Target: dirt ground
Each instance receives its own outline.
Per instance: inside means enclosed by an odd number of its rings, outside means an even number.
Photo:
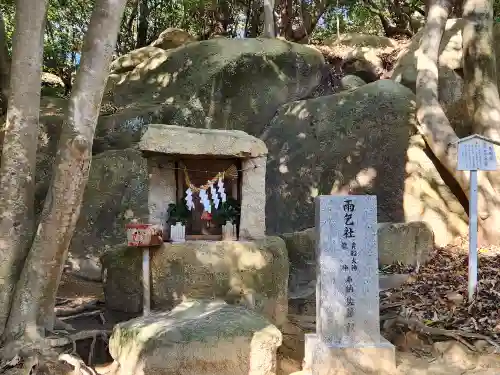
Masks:
[[[104,302],[104,295],[101,283],[82,280],[68,274],[63,274],[60,286],[58,292],[58,298],[65,299],[78,299],[83,302],[97,298]],[[119,314],[103,309],[104,323],[100,316],[86,317],[65,321],[78,330],[107,329],[112,329],[113,325],[128,318],[125,314]],[[301,369],[301,361],[293,359],[288,356],[278,353],[279,369],[278,375],[288,375]],[[93,354],[93,364],[97,370],[105,370],[112,360],[107,351],[106,345],[96,345],[96,353]],[[91,341],[84,343],[77,348],[79,355],[87,362]]]
[[[104,300],[104,296],[102,287],[101,283],[82,280],[65,273],[63,274],[60,285],[58,291],[58,297],[63,298],[96,298]]]
[[[397,341],[398,350],[396,354],[397,358],[397,375],[442,375],[455,373],[462,375],[500,375],[500,355],[492,353],[473,353],[462,345],[454,340],[432,344],[423,340],[416,335],[410,335],[406,333]],[[86,281],[64,274],[61,283],[58,294],[59,299],[79,299],[83,302],[89,300],[98,299],[104,303],[104,297],[101,283]],[[132,318],[115,312],[106,311],[103,306],[103,315],[64,320],[78,330],[105,329],[111,329],[117,322]],[[279,352],[278,357],[278,375],[288,375],[301,370],[301,360]],[[105,342],[97,342],[92,357],[92,363],[99,372],[104,371],[112,360],[107,351],[107,346]],[[87,362],[92,339],[78,343],[77,353]]]

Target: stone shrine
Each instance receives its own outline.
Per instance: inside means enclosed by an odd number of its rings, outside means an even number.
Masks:
[[[199,129],[168,125],[151,124],[141,140],[139,147],[148,161],[149,179],[149,223],[163,225],[165,234],[169,232],[169,206],[174,205],[178,212],[184,209],[185,204],[190,212],[186,217],[178,219],[185,221],[187,239],[222,240],[222,223],[206,227],[203,222],[203,215],[220,204],[225,201],[226,196],[230,196],[239,206],[239,216],[236,224],[239,239],[256,239],[265,237],[265,179],[267,155],[267,148],[263,141],[242,131]],[[204,208],[203,201],[207,202]]]
[[[243,305],[262,315],[278,327],[286,322],[288,303],[287,293],[288,289],[289,262],[284,241],[280,237],[265,236],[265,186],[267,150],[264,142],[242,131],[189,128],[167,125],[151,124],[138,145],[147,161],[149,173],[149,187],[148,200],[149,218],[147,223],[136,223],[132,226],[160,229],[159,244],[144,248],[143,253],[130,242],[105,253],[101,258],[105,299],[108,309],[136,314],[142,311],[147,316],[150,296],[151,311],[167,311],[187,300],[222,300],[231,305]]]
[[[316,232],[317,238],[316,253],[317,261],[316,304],[316,333],[306,335],[304,369],[311,371],[312,375],[353,374],[389,374],[395,367],[395,347],[380,335],[377,227],[376,196],[321,196],[316,198]]]

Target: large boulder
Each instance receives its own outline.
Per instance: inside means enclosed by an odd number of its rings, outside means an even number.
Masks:
[[[457,237],[468,236],[468,217],[463,207],[467,207],[467,198],[449,172],[442,167],[436,168],[439,164],[421,136],[416,135],[411,138],[407,153],[407,159],[406,168],[407,176],[405,183],[403,202],[406,221],[422,221],[428,223],[433,230],[435,243],[439,246],[446,246]]]
[[[85,190],[81,211],[71,243],[68,261],[73,273],[87,279],[94,280],[101,280],[101,267],[99,258],[107,249],[111,249],[126,241],[125,225],[133,218],[146,221],[149,215],[147,203],[148,191],[148,175],[146,163],[139,151],[130,149],[104,152],[98,155],[94,156],[87,186]]]
[[[97,142],[103,144],[122,144],[117,139],[125,133],[131,134],[131,141],[137,141],[147,123],[161,123],[185,126],[243,130],[252,135],[259,136],[280,106],[288,102],[308,97],[320,84],[324,62],[323,56],[317,49],[277,39],[232,39],[219,38],[210,40],[190,43],[170,51],[160,59],[153,58],[138,66],[116,85],[108,98],[114,105],[124,109],[108,116],[100,116],[97,132]]]
[[[462,31],[464,23],[462,19],[448,19],[439,50],[439,67],[444,67],[452,70],[456,70],[462,68]],[[424,29],[422,29],[412,38],[411,42],[399,56],[398,61],[395,66],[391,78],[414,90],[415,90],[415,85],[417,72],[416,67],[416,53],[420,46],[420,41],[423,35]]]
[[[406,223],[380,223],[378,227],[379,264],[388,265],[395,263],[417,266],[424,263],[428,260],[432,250],[434,249],[434,234],[429,225],[423,222],[410,222]]]
[[[279,327],[286,320],[289,265],[285,243],[278,237],[268,237],[254,242],[236,241],[191,241],[173,244],[167,243],[151,252],[151,300],[154,308],[170,309],[185,298],[221,298],[232,304],[241,303],[261,313]],[[107,305],[110,309],[132,313],[141,311],[142,305],[141,269],[142,257],[140,250],[123,245],[107,252],[102,256],[104,291]]]
[[[42,95],[56,97],[62,97],[65,92],[65,85],[62,79],[58,76],[52,73],[42,72],[41,77],[41,84],[42,88],[41,91]]]
[[[359,77],[355,75],[348,75],[350,74],[346,75],[341,79],[340,86],[342,90],[349,90],[356,89],[365,85],[366,83],[364,80]]]
[[[398,48],[398,44],[395,40],[382,36],[358,33],[341,34],[340,37],[333,37],[324,41],[323,45],[329,49],[332,54],[342,59],[342,70],[347,73],[360,75],[366,82],[371,82],[379,78],[384,72],[384,65],[383,56]]]
[[[233,306],[217,301],[186,301],[169,313],[154,313],[146,317],[141,317],[116,325],[109,343],[110,354],[114,360],[115,375],[195,375],[206,374],[229,375],[275,375],[277,368],[277,348],[281,345],[282,336],[279,330],[258,314],[241,306]]]
[[[381,80],[356,89],[329,96],[289,103],[280,108],[263,136],[269,150],[266,181],[267,191],[266,217],[269,231],[275,233],[291,232],[314,226],[314,199],[316,195],[335,193],[374,194],[378,199],[378,222],[402,222],[404,217],[403,198],[405,175],[405,161],[409,138],[413,129],[415,96],[411,91],[403,86],[390,80]]]
[[[330,47],[341,46],[356,48],[366,47],[371,48],[377,49],[394,48],[398,47],[398,43],[393,39],[383,36],[359,33],[349,33],[345,34],[341,34],[340,37],[335,36],[327,39],[322,44]]]
[[[115,60],[110,64],[110,73],[115,73],[117,74],[126,72],[131,71],[140,64],[145,61],[156,56],[162,56],[166,53],[163,49],[152,46],[147,46],[137,49],[133,50],[121,56]]]
[[[380,223],[377,230],[378,250],[378,257],[380,266],[400,263],[414,266],[427,260],[434,246],[434,235],[432,229],[424,222],[409,222],[407,223]],[[309,228],[305,230],[292,233],[286,233],[282,235],[287,247],[290,263],[289,293],[291,299],[302,299],[308,297],[315,292],[316,269],[316,239],[315,228]]]
[[[162,32],[155,41],[154,41],[149,45],[151,46],[167,50],[179,47],[185,44],[196,41],[197,39],[184,30],[177,28],[168,28]]]

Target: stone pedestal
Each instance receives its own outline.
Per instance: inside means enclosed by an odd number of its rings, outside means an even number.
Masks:
[[[115,375],[158,375],[162,374],[179,375],[272,375],[276,373],[277,363],[277,348],[282,344],[282,334],[277,328],[259,314],[240,306],[232,306],[218,300],[187,300],[179,305],[170,312],[156,312],[147,317],[142,317],[116,324],[109,342],[109,350],[116,369]]]
[[[365,374],[376,375],[385,375],[394,373],[396,369],[395,348],[390,342],[381,337],[379,343],[353,345],[349,346],[334,346],[328,345],[321,341],[316,334],[307,334],[305,340],[305,354],[303,368],[304,371],[312,375],[361,375]]]

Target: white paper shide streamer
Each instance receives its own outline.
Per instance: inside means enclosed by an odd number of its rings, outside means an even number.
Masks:
[[[199,195],[200,199],[200,203],[203,205],[204,209],[204,211],[211,213],[211,206],[210,202],[208,198],[207,191],[204,189],[200,189]]]
[[[218,190],[220,197],[220,198],[222,202],[226,202],[226,195],[224,185],[222,178],[219,178],[217,186],[218,186]]]
[[[212,183],[210,186],[210,192],[211,196],[215,209],[218,209],[220,201],[219,199],[215,185],[215,183]]]
[[[186,196],[185,201],[186,199],[186,205],[187,209],[191,211],[194,207],[193,199],[192,195],[192,191],[189,187],[186,191]]]

